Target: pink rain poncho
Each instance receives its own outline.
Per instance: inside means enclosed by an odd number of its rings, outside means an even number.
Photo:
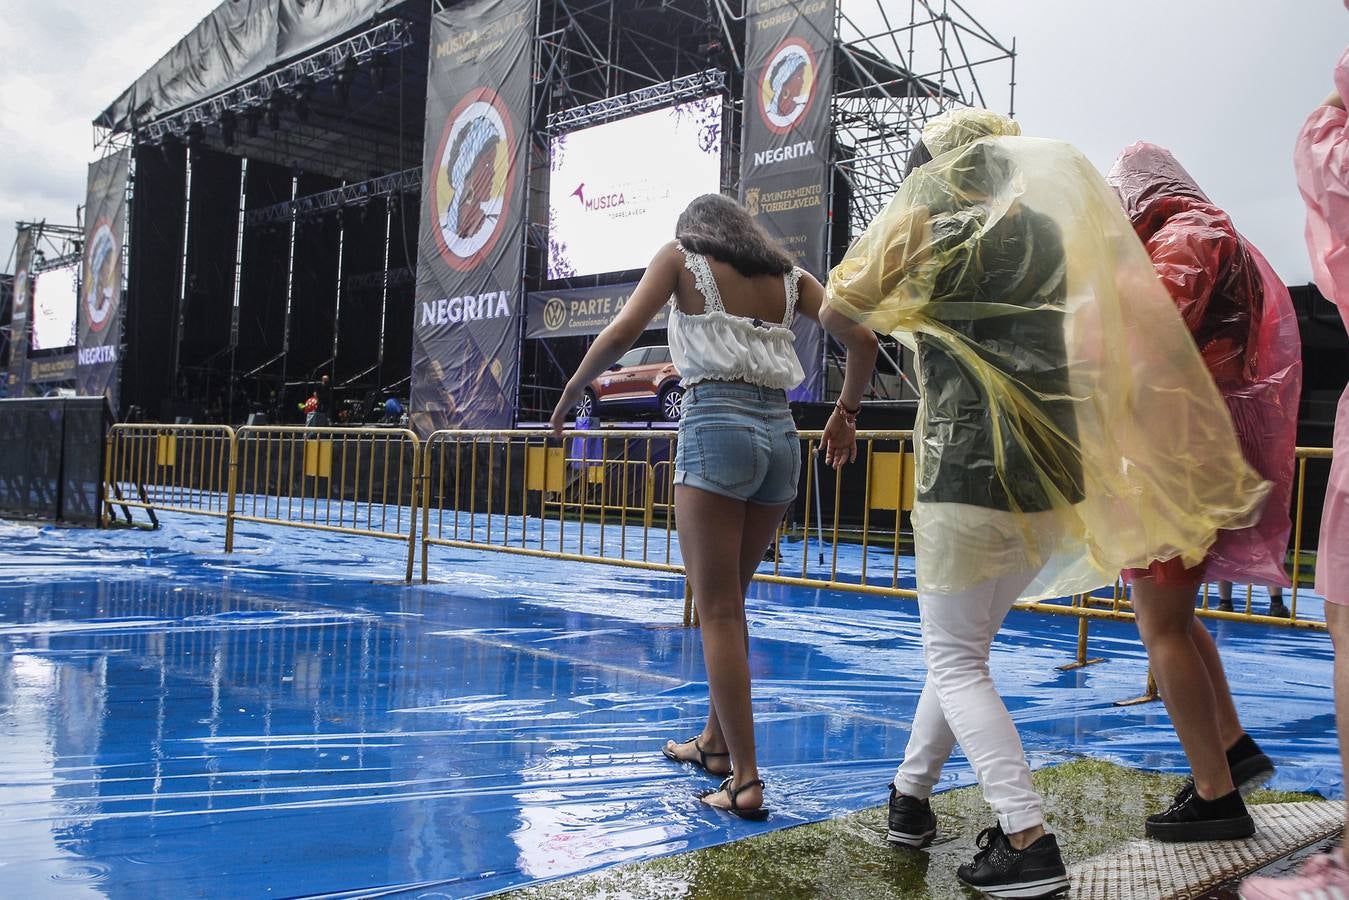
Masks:
[[[1310,115],[1298,137],[1294,157],[1298,186],[1308,208],[1306,235],[1315,282],[1325,297],[1338,306],[1342,318],[1349,328],[1349,117],[1343,109],[1324,105]],[[1349,604],[1349,387],[1339,400],[1334,433],[1334,453],[1321,524],[1316,575],[1316,591],[1333,603]],[[1349,50],[1345,51],[1335,68],[1334,81],[1341,98],[1349,97]]]
[[[1228,215],[1216,207],[1168,150],[1142,141],[1123,150],[1108,177],[1149,254],[1158,275],[1175,302],[1229,410],[1244,457],[1274,487],[1259,522],[1249,528],[1221,532],[1205,563],[1207,579],[1290,586],[1284,562],[1292,523],[1289,513],[1295,465],[1296,429],[1301,386],[1301,348],[1297,319],[1288,290],[1260,253],[1236,229]]]

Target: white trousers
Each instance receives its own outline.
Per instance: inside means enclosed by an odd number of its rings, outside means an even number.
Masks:
[[[1011,834],[1043,824],[1042,799],[1032,786],[1029,769],[1016,728],[990,677],[988,663],[992,641],[1016,599],[1032,580],[1031,574],[1000,577],[959,593],[918,595],[927,675],[914,718],[910,740],[894,780],[896,791],[920,799],[928,798],[957,742],[967,757],[1004,832]]]

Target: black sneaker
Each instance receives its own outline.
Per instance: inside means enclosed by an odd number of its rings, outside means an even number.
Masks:
[[[888,819],[888,838],[890,842],[917,848],[925,847],[931,842],[936,832],[936,819],[928,800],[923,800],[900,794],[892,784],[890,788]]]
[[[1055,896],[1068,888],[1069,880],[1055,836],[1047,833],[1022,851],[1015,850],[999,825],[982,830],[977,839],[978,851],[971,863],[960,866],[957,871],[958,878],[964,883],[997,898],[1042,898]]]
[[[1226,757],[1233,783],[1243,798],[1260,788],[1272,778],[1275,773],[1275,768],[1271,760],[1247,734],[1243,734],[1233,746],[1226,751]],[[1193,778],[1186,781],[1174,802],[1180,802],[1186,794],[1193,791]]]
[[[1275,768],[1271,760],[1248,734],[1243,734],[1241,738],[1225,752],[1234,785],[1243,798],[1258,789],[1271,779],[1275,773]]]
[[[1201,799],[1191,784],[1187,784],[1177,795],[1171,806],[1164,812],[1147,817],[1145,828],[1146,836],[1165,842],[1183,842],[1246,839],[1255,833],[1255,823],[1247,811],[1239,792],[1234,790],[1226,796],[1210,801]]]
[[[1269,606],[1267,614],[1272,617],[1291,618],[1292,614],[1290,608],[1284,604],[1281,600],[1277,601],[1272,601]]]
[[[1234,611],[1231,600],[1220,600],[1217,606],[1218,611],[1229,612],[1229,613]]]

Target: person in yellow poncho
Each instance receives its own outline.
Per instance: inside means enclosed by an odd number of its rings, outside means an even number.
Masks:
[[[1224,405],[1179,315],[1111,189],[1080,153],[1063,142],[1020,137],[1016,122],[985,110],[956,110],[936,118],[924,130],[919,152],[925,157],[829,277],[828,306],[917,350],[922,402],[915,430],[917,500],[913,514],[919,598],[928,674],[903,762],[891,787],[890,840],[921,847],[937,830],[927,799],[956,741],[970,761],[999,822],[979,836],[980,853],[958,873],[971,886],[1028,897],[1059,890],[1068,883],[1056,842],[1043,828],[1042,800],[1032,786],[1017,732],[988,674],[988,650],[1004,617],[1016,600],[1069,596],[1112,584],[1121,570],[1168,558],[1201,560],[1220,529],[1246,526],[1256,519],[1269,486],[1244,462]]]

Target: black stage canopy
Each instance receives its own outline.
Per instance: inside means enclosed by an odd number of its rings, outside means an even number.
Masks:
[[[95,124],[118,132],[129,131],[166,113],[197,102],[299,56],[368,22],[375,16],[400,5],[404,0],[225,0],[126,90],[95,120]]]

